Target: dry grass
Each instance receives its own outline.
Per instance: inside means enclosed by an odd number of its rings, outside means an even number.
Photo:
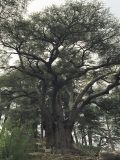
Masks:
[[[44,153],[34,153],[30,154],[30,160],[96,160],[96,158],[95,157],[81,156],[67,155],[56,154]]]

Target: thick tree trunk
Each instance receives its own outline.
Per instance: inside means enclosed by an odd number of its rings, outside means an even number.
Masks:
[[[56,127],[55,140],[55,148],[59,150],[63,153],[67,153],[72,152],[73,146],[73,138],[71,132],[73,131],[71,129],[66,127],[61,123]]]
[[[50,98],[51,103],[49,105],[47,109],[43,112],[44,122],[44,126],[46,141],[46,148],[50,148],[54,151],[53,152],[65,154],[66,153],[75,153],[76,151],[73,146],[73,140],[72,133],[73,125],[70,125],[69,120],[65,120],[65,118],[59,96],[58,95],[58,91],[56,87],[52,89],[54,90],[53,91]],[[46,118],[45,116],[46,114]]]
[[[54,152],[59,153],[65,154],[66,153],[75,153],[76,151],[73,146],[73,141],[72,132],[72,128],[71,130],[68,126],[66,127],[63,123],[59,122],[56,124],[52,124],[54,125],[51,131],[49,129],[49,132],[47,127],[45,131],[46,133],[46,144],[47,148],[50,148],[54,150]]]

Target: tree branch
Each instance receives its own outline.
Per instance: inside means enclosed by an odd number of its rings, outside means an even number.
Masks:
[[[77,97],[75,101],[74,107],[76,107],[78,104],[82,99],[82,98],[91,86],[96,82],[110,74],[111,73],[109,73],[99,76],[91,81],[91,83],[90,81],[87,85]]]
[[[106,95],[104,94],[109,94],[109,91],[113,89],[115,87],[120,85],[120,81],[119,83],[120,79],[120,71],[117,71],[119,72],[115,74],[114,77],[115,78],[114,82],[106,87],[106,89],[105,89],[102,91],[101,91],[98,93],[93,94],[88,97],[84,100],[83,100],[80,102],[79,103],[76,108],[72,108],[74,109],[72,110],[70,115],[69,120],[71,124],[75,124],[74,123],[78,117],[80,112],[82,111],[85,106],[91,102],[91,100],[92,100],[101,96]]]

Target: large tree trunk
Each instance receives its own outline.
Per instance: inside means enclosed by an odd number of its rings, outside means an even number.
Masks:
[[[51,102],[44,112],[42,112],[43,114],[43,116],[42,116],[44,120],[43,124],[45,132],[46,142],[46,148],[50,148],[53,149],[54,152],[59,153],[65,154],[66,153],[75,153],[76,151],[73,146],[73,139],[72,135],[73,125],[74,124],[70,125],[69,120],[65,117],[63,112],[62,105],[60,102],[60,98],[59,97],[57,88],[55,87],[53,90],[52,94],[50,98],[50,102]]]
[[[63,153],[67,153],[72,152],[73,148],[73,142],[72,131],[69,127],[65,127],[61,122],[56,126],[55,137],[55,147],[56,149],[61,151]]]
[[[58,123],[54,124],[53,125],[50,130],[50,127],[49,129],[47,128],[45,129],[46,137],[46,147],[49,148],[53,149],[54,152],[59,153],[65,154],[66,153],[75,153],[76,151],[73,146],[73,140],[72,133],[72,129],[67,126],[65,126],[63,122],[56,122]]]

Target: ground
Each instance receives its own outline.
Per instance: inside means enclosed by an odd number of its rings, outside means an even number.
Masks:
[[[33,152],[33,154],[29,156],[31,157],[30,160],[97,160],[97,157],[93,157],[83,156],[67,155],[56,154],[44,153],[36,153],[34,154]]]

